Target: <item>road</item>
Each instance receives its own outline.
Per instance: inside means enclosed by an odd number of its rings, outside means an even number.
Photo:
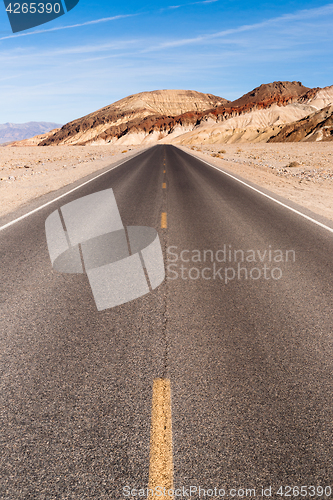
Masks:
[[[73,192],[0,231],[1,280],[0,285],[1,336],[1,500],[46,499],[126,499],[123,488],[147,488],[149,478],[152,399],[153,382],[158,378],[170,381],[171,392],[173,477],[174,488],[225,489],[228,500],[234,496],[230,489],[255,489],[258,498],[262,488],[272,487],[272,498],[279,498],[279,486],[333,486],[332,416],[333,233],[176,147],[154,146]],[[86,275],[62,274],[52,270],[45,237],[45,221],[49,214],[67,202],[112,187],[124,225],[149,226],[158,230],[166,264],[166,280],[149,294],[115,308],[97,312]],[[161,214],[166,213],[167,227],[161,229]],[[58,197],[55,192],[47,200]]]

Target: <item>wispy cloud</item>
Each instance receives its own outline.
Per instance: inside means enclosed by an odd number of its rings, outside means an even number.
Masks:
[[[211,40],[226,37],[230,35],[259,30],[259,29],[275,25],[279,25],[283,26],[283,23],[290,21],[295,21],[312,20],[319,17],[323,17],[333,13],[333,4],[328,4],[328,5],[318,8],[302,10],[292,14],[288,14],[249,25],[243,25],[236,28],[229,29],[213,33],[200,35],[192,38],[185,38],[162,43],[154,47],[145,49],[146,52],[194,44],[200,43]]]
[[[143,14],[141,13],[133,13],[135,14],[119,15],[110,17],[102,18],[81,23],[71,25],[54,27],[52,28],[42,29],[21,33],[10,35],[4,37],[0,37],[0,41],[3,40],[34,35],[62,30],[72,29],[75,28],[113,21],[125,18],[128,18],[138,16]],[[202,1],[190,2],[190,3],[171,6],[162,9],[161,8],[159,12],[171,9],[176,9],[187,6],[192,5],[209,4],[218,2],[220,0],[200,0]]]
[[[28,32],[15,34],[0,38],[2,40],[27,36],[56,31],[75,28],[80,27],[102,23],[113,21],[124,18],[133,17],[140,14],[130,14],[128,15],[120,15],[98,19],[72,25],[64,26],[60,26],[46,29],[30,31]]]
[[[170,6],[160,9],[160,13],[161,12],[168,10],[177,9],[193,5],[201,5],[215,3],[219,1],[220,0],[201,0],[203,1],[189,2],[190,3],[176,5]]]

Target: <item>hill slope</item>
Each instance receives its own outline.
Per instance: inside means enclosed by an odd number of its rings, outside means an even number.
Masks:
[[[147,118],[159,119],[163,117],[175,116],[190,111],[200,111],[215,107],[228,102],[226,99],[209,94],[204,94],[196,91],[176,90],[159,90],[157,91],[140,93],[125,98],[88,115],[67,124],[54,136],[44,141],[42,145],[59,144],[83,144],[95,142],[112,142],[112,138],[117,138],[131,128],[135,128]]]
[[[306,142],[329,141],[333,141],[333,105],[330,105],[298,121],[284,127],[282,129],[277,135],[271,138],[268,142]]]
[[[43,138],[39,138],[40,145],[75,144],[118,144],[128,145],[149,144],[159,142],[168,142],[187,145],[202,143],[267,142],[275,137],[282,141],[287,140],[283,128],[291,124],[295,124],[326,106],[333,104],[333,87],[308,89],[299,82],[274,82],[261,85],[233,102],[213,95],[183,90],[165,90],[136,94],[123,99],[75,121],[68,123],[55,133]],[[327,132],[316,136],[318,141],[328,137]],[[303,122],[296,127],[304,126]],[[294,134],[293,137],[303,136]]]
[[[274,82],[273,84],[263,85],[230,104],[216,119],[211,115],[209,120],[202,119],[197,122],[196,126],[182,134],[172,140],[173,143],[187,145],[200,143],[211,144],[241,143],[252,142],[266,142],[275,136],[279,136],[278,140],[283,141],[283,134],[279,135],[283,128],[290,124],[293,124],[328,105],[333,104],[333,86],[324,88],[307,89],[298,82]],[[317,141],[324,136],[318,135]]]
[[[299,97],[302,96],[312,89],[303,86],[301,82],[297,82],[279,81],[261,85],[250,92],[244,95],[240,98],[232,102],[232,106],[242,106],[246,105],[250,103],[259,103],[272,98],[274,96],[280,96],[283,98]]]

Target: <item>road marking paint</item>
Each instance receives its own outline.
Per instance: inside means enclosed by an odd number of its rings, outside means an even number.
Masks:
[[[154,489],[158,486],[162,491],[165,487],[167,498],[174,498],[168,495],[168,490],[173,489],[173,467],[172,444],[172,428],[171,405],[171,391],[170,380],[162,378],[154,379],[153,388],[151,425],[150,446],[149,483],[148,490],[153,490],[153,494],[149,491],[149,498],[154,498]]]
[[[166,170],[164,170],[163,173],[166,173]]]
[[[254,187],[239,179],[233,175],[217,167],[202,159],[191,154],[186,152],[186,153],[204,163],[224,174],[230,177],[240,183],[246,186],[252,190],[258,193],[276,203],[284,207],[306,219],[323,228],[332,233],[333,233],[333,229],[328,226],[297,210],[285,204],[265,193]]]
[[[162,186],[163,189],[166,189],[166,183],[163,183]]]
[[[166,212],[162,212],[161,217],[161,228],[167,228],[167,214]]]
[[[136,157],[145,152],[146,151],[141,151],[135,155],[128,159],[127,159],[104,172],[83,183],[67,192],[46,203],[22,216],[8,223],[1,227],[0,226],[0,231],[1,231],[28,217],[33,214],[41,210],[51,204],[68,195],[100,177],[108,173],[114,169],[122,165],[128,161]]]

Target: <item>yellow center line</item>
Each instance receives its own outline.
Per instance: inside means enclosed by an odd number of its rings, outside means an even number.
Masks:
[[[172,444],[172,428],[171,405],[171,391],[170,380],[161,378],[154,379],[153,389],[151,427],[150,446],[150,457],[148,494],[148,498],[156,498],[155,492],[161,491],[164,498],[164,487],[165,489],[165,497],[171,499],[175,497],[168,495],[168,491],[173,489],[173,467]]]
[[[161,228],[167,228],[167,214],[166,212],[162,212],[161,217]]]
[[[163,183],[162,186],[163,189],[166,189],[166,183]]]
[[[166,173],[166,170],[164,170],[163,173]]]

